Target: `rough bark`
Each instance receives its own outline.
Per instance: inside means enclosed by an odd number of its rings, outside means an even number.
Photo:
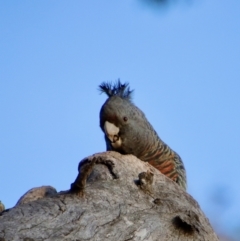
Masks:
[[[79,175],[71,186],[70,190],[57,193],[50,187],[50,192],[39,191],[39,196],[34,195],[33,200],[24,198],[25,194],[21,199],[26,201],[20,202],[12,209],[3,211],[0,216],[0,241],[15,241],[66,240],[91,240],[96,241],[100,240],[113,241],[142,240],[151,241],[160,240],[214,241],[218,239],[207,219],[194,199],[180,187],[148,164],[141,161],[131,155],[124,155],[114,152],[106,152],[93,155],[84,159],[79,166]]]

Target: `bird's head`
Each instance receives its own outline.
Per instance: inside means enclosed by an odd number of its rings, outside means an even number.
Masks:
[[[106,93],[109,97],[103,105],[100,112],[100,126],[105,135],[106,143],[111,145],[111,149],[116,150],[123,153],[133,153],[133,151],[129,149],[132,145],[131,144],[132,142],[136,142],[138,137],[138,133],[142,131],[139,128],[139,124],[143,120],[145,120],[145,117],[141,110],[138,109],[132,102],[132,91],[129,87],[127,83],[123,84],[119,81],[116,84],[104,83],[100,85],[100,91]]]
[[[105,133],[106,139],[111,145],[113,149],[121,149],[122,143],[123,142],[122,137],[123,131],[128,124],[129,126],[129,107],[131,107],[132,89],[131,91],[127,83],[122,84],[119,79],[115,84],[104,82],[99,86],[101,93],[106,93],[109,97],[102,107],[100,113],[100,126],[103,132]]]

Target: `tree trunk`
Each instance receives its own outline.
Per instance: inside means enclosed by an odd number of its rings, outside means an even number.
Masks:
[[[204,215],[196,201],[178,185],[160,173],[150,165],[141,161],[132,155],[122,155],[116,152],[106,152],[93,155],[84,159],[79,165],[79,174],[69,190],[56,193],[52,187],[36,188],[31,190],[21,198],[14,208],[3,211],[0,215],[0,241],[34,241],[49,240],[80,241],[87,240],[98,241],[102,240],[111,241],[143,240],[148,241],[182,240],[186,241],[214,241],[218,239],[207,219]]]

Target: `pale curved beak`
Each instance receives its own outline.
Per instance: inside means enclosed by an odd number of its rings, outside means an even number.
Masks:
[[[121,146],[121,138],[119,136],[119,131],[120,129],[112,123],[111,123],[107,121],[105,121],[104,126],[104,131],[106,135],[111,142],[112,146],[115,148],[117,148]]]

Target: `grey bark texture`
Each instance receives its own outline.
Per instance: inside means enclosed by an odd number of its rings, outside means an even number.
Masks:
[[[3,211],[0,215],[0,241],[36,241],[49,240],[82,241],[88,240],[124,241],[130,240],[161,241],[177,240],[192,241],[214,241],[218,239],[209,222],[194,199],[180,187],[147,163],[143,162],[131,155],[122,155],[116,152],[104,152],[86,158],[79,164],[79,174],[69,190],[56,193],[52,187],[45,187],[35,188],[37,195],[33,194],[33,188],[20,199],[16,206],[11,209]]]

